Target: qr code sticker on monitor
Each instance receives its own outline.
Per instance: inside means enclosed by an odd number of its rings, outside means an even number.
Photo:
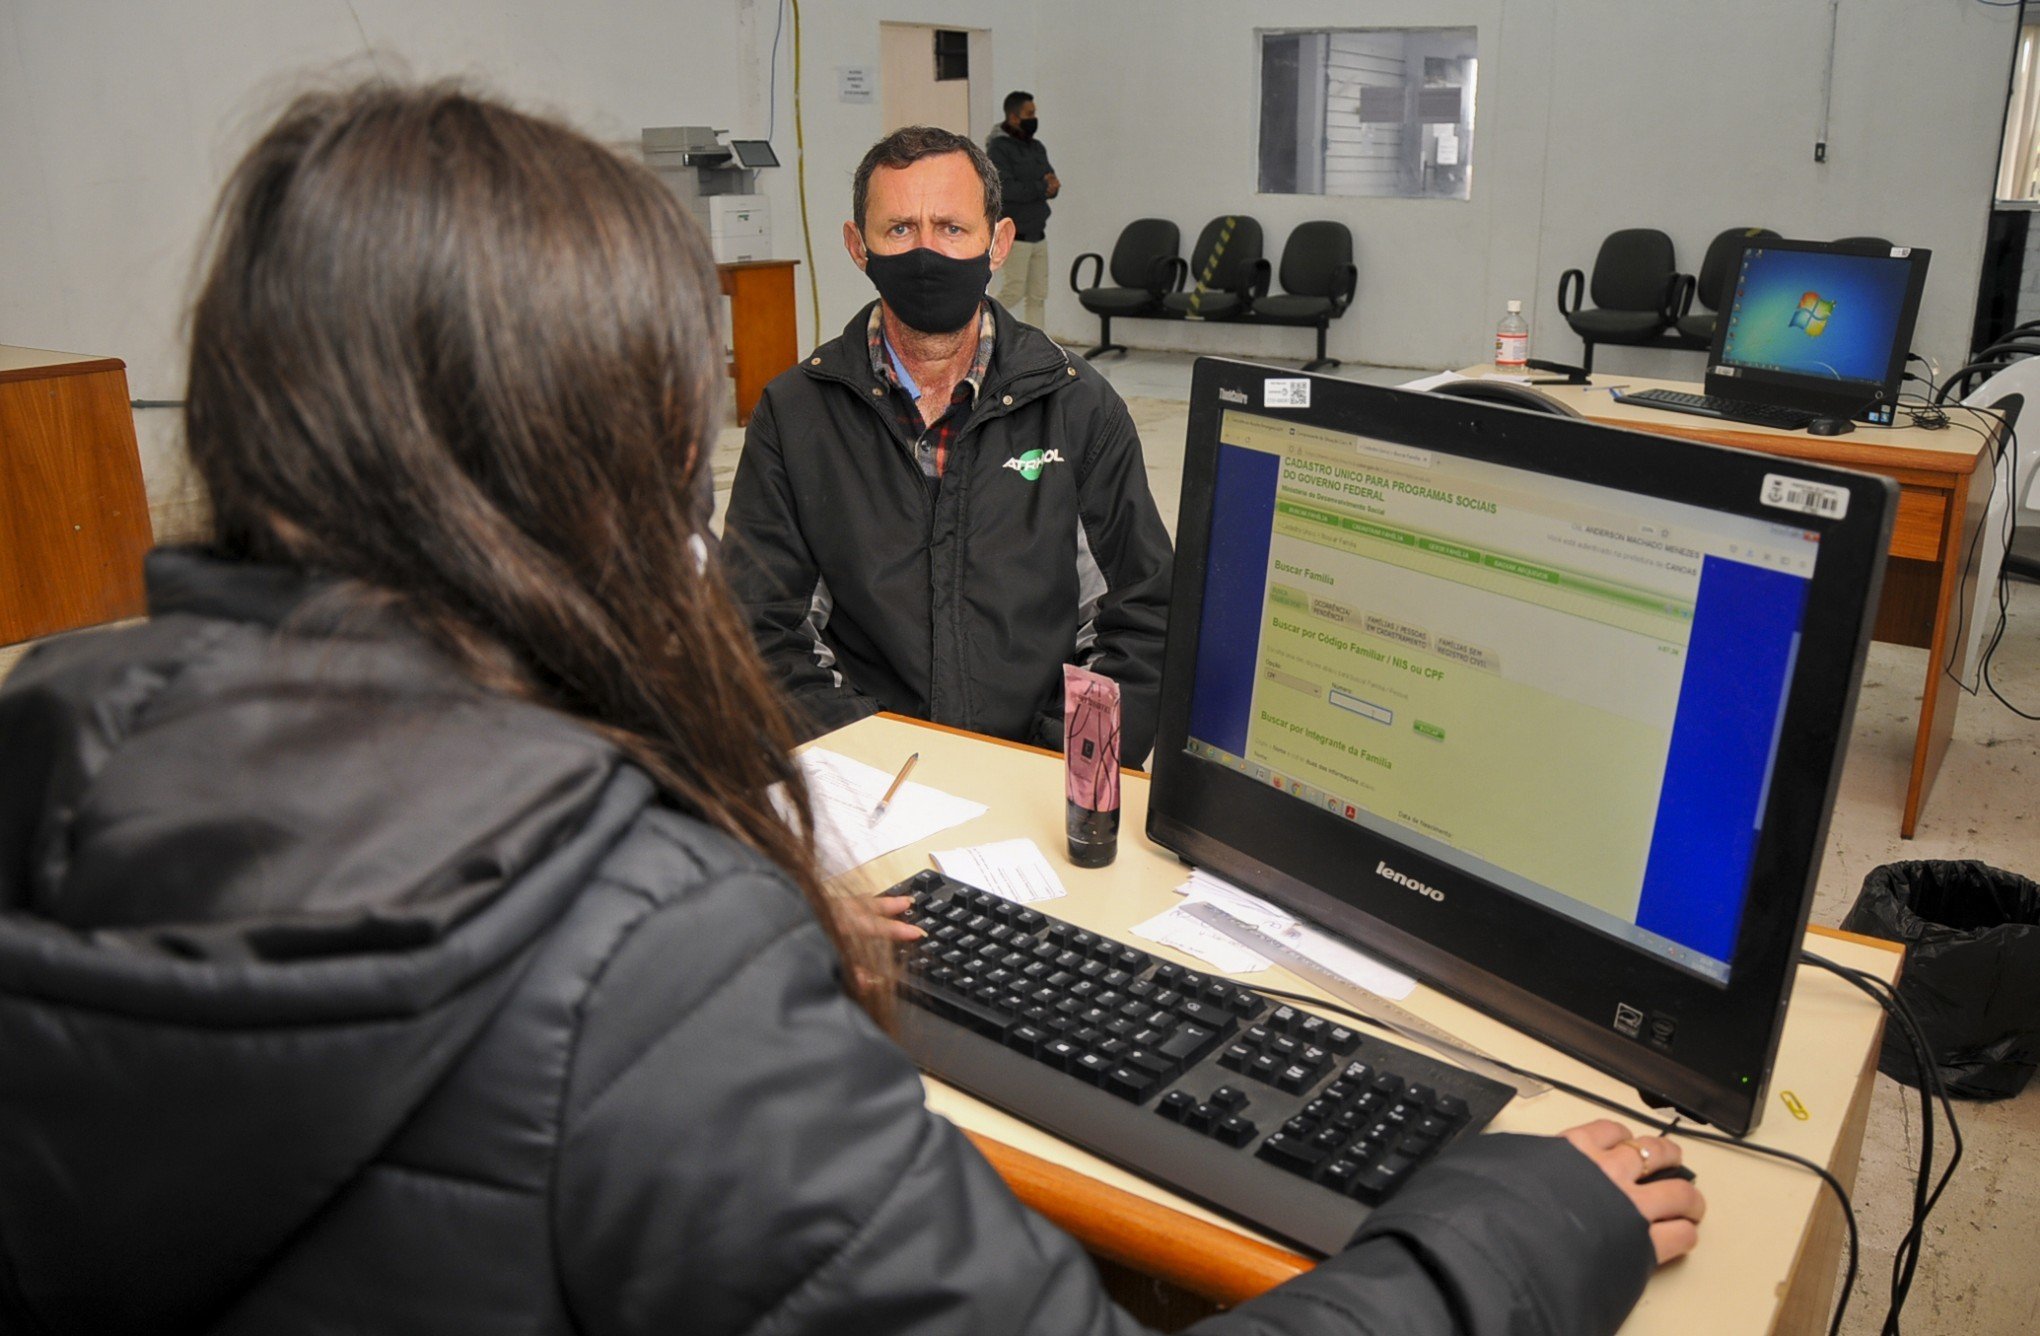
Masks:
[[[1264,406],[1272,408],[1309,408],[1311,403],[1311,382],[1307,379],[1269,379],[1264,382]]]
[[[1845,518],[1850,494],[1845,488],[1776,474],[1765,474],[1761,495],[1764,505],[1837,520]]]

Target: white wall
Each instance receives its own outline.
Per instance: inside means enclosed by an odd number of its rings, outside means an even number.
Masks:
[[[1272,260],[1295,222],[1336,217],[1353,227],[1361,275],[1357,307],[1332,329],[1333,354],[1353,360],[1433,368],[1483,358],[1506,299],[1524,297],[1533,325],[1533,353],[1572,360],[1581,348],[1556,312],[1555,289],[1563,269],[1589,266],[1602,237],[1621,226],[1657,226],[1674,237],[1682,270],[1696,271],[1709,238],[1727,226],[1764,225],[1796,237],[1873,233],[1935,251],[1916,344],[1946,363],[1966,350],[2017,13],[1960,0],[1848,0],[1840,6],[1828,163],[1812,162],[1830,7],[1815,0],[1415,0],[1268,0],[1246,7],[1229,0],[1138,0],[1104,7],[1086,0],[1045,0],[1040,12],[1042,135],[1065,186],[1049,233],[1058,272],[1047,322],[1060,335],[1088,339],[1098,328],[1059,278],[1079,251],[1107,251],[1125,221],[1150,214],[1179,221],[1188,247],[1206,219],[1233,210],[1261,218]],[[1351,199],[1255,194],[1256,29],[1363,26],[1476,26],[1481,56],[1471,201]],[[1114,335],[1141,344],[1300,360],[1309,348],[1307,332],[1123,322]],[[1697,355],[1603,348],[1596,364],[1632,373],[1697,378]]]
[[[203,227],[227,170],[292,89],[346,61],[348,73],[368,74],[365,48],[415,77],[462,75],[529,108],[560,113],[604,142],[633,144],[644,126],[709,124],[749,138],[771,134],[785,167],[760,173],[760,190],[771,198],[776,256],[797,259],[802,341],[813,341],[808,252],[802,241],[794,76],[795,24],[782,0],[615,0],[592,6],[532,0],[178,0],[0,0],[0,342],[124,357],[136,398],[182,397],[181,324]],[[997,121],[1004,92],[1035,77],[1033,12],[991,0],[808,0],[798,38],[812,256],[824,336],[833,335],[873,291],[841,249],[840,227],[850,214],[850,179],[858,158],[884,132],[881,104],[839,101],[837,66],[879,66],[881,21],[973,29],[970,117],[979,137]]]
[[[852,175],[864,152],[886,132],[881,99],[855,104],[839,100],[836,70],[842,66],[880,66],[881,22],[931,25],[974,30],[969,81],[973,135],[981,141],[1000,117],[999,103],[1012,87],[1034,88],[1043,75],[1037,73],[1036,12],[1032,7],[988,0],[829,0],[825,2],[802,4],[801,126],[806,148],[806,203],[812,231],[812,267],[800,233],[801,202],[796,160],[791,18],[782,37],[777,85],[777,142],[785,169],[760,173],[760,188],[771,200],[776,255],[801,261],[797,279],[802,339],[814,340],[813,298],[818,289],[821,338],[832,337],[876,293],[844,252],[840,227],[850,216]],[[747,62],[763,92],[772,34],[773,3],[767,0],[757,6],[756,55]],[[1065,36],[1073,43],[1087,41],[1080,31]]]
[[[327,70],[368,46],[420,77],[464,74],[534,109],[559,112],[602,140],[634,142],[644,125],[733,124],[744,70],[733,61],[742,4],[619,0],[603,5],[382,0],[335,0],[179,0],[177,4],[72,0],[0,0],[0,342],[111,355],[127,359],[131,391],[139,398],[179,398],[184,384],[179,331],[202,228],[228,168],[308,70]]]
[[[887,23],[881,25],[880,97],[885,131],[909,125],[936,125],[970,137],[973,133],[970,103],[970,79],[936,81],[933,60],[934,27]]]
[[[0,341],[123,356],[137,397],[180,397],[178,330],[201,226],[227,167],[301,72],[375,48],[420,75],[468,74],[524,104],[559,111],[605,141],[633,142],[641,126],[704,123],[774,140],[787,167],[762,172],[780,258],[798,258],[803,339],[813,339],[809,277],[829,336],[872,294],[839,243],[855,161],[883,131],[881,104],[839,101],[836,67],[879,64],[882,21],[973,28],[972,123],[981,135],[1012,86],[1038,94],[1045,142],[1064,184],[1051,225],[1050,329],[1076,342],[1096,332],[1062,278],[1078,251],[1107,249],[1125,221],[1148,213],[1178,220],[1188,242],[1215,213],[1252,210],[1266,227],[1271,259],[1295,222],[1333,216],[1354,227],[1362,276],[1357,308],[1333,328],[1333,352],[1350,360],[1437,367],[1483,357],[1505,299],[1527,298],[1539,353],[1574,358],[1579,348],[1554,309],[1559,272],[1589,264],[1601,238],[1616,227],[1653,224],[1670,232],[1689,271],[1718,229],[1757,223],[1805,237],[1871,232],[1935,250],[1917,343],[1947,363],[1965,349],[1983,243],[2015,14],[1963,0],[1844,0],[1827,165],[1811,162],[1829,7],[1810,0],[1266,0],[1040,0],[1030,7],[984,0],[833,0],[803,4],[801,99],[813,265],[802,238],[790,14],[783,21],[774,87],[771,53],[780,0],[619,0],[581,7],[524,0],[334,0],[0,0]],[[1258,27],[1476,26],[1481,56],[1472,201],[1335,199],[1254,194]],[[1300,361],[1308,331],[1129,322],[1118,332],[1143,343]],[[1603,349],[1607,369],[1692,377],[1695,355]]]
[[[1696,271],[1708,240],[1723,227],[1763,224],[1792,237],[1880,236],[1933,251],[1914,347],[1952,369],[1968,351],[2018,13],[1961,0],[1845,0],[1839,7],[1827,163],[1812,161],[1829,24],[1829,6],[1800,0],[1695,0],[1639,6],[1620,0],[1566,0],[1557,6],[1550,121],[1535,289],[1543,330],[1559,334],[1555,351],[1570,357],[1579,347],[1556,313],[1555,285],[1564,267],[1590,265],[1597,238],[1619,226],[1657,225],[1674,236],[1682,270]],[[1608,350],[1607,367],[1668,375],[1699,371],[1699,355]],[[1637,59],[1651,53],[1705,53],[1705,59]],[[1607,88],[1611,73],[1627,63],[1636,71]]]

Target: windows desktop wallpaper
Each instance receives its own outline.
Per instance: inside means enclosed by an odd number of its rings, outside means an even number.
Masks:
[[[1879,256],[1822,254],[1754,247],[1745,252],[1744,264],[1721,318],[1727,322],[1721,361],[1741,367],[1875,383],[1884,379],[1892,351],[1893,331],[1903,308],[1908,276],[1907,263]]]

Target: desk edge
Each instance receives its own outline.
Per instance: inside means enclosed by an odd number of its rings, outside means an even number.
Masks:
[[[1898,954],[1904,954],[1905,947],[1903,943],[1837,928],[1829,928],[1818,925],[1808,925],[1807,935],[1815,935],[1849,942]]]
[[[998,737],[889,711],[878,711],[877,717],[891,721],[940,732],[1051,758],[1060,761],[1065,756],[1062,752]],[[1135,767],[1121,765],[1122,774],[1149,778],[1148,773]]]
[[[126,372],[125,362],[117,358],[97,358],[92,360],[39,365],[0,370],[0,383],[12,383],[109,372]]]
[[[1021,1201],[1056,1224],[1090,1251],[1228,1307],[1246,1301],[1316,1265],[1316,1260],[1248,1237],[1107,1184],[974,1131],[966,1134]]]

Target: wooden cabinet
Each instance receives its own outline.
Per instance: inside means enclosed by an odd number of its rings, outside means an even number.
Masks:
[[[793,274],[797,261],[772,260],[718,265],[722,293],[730,299],[731,376],[738,424],[747,422],[767,382],[793,365],[797,355],[796,313]]]
[[[118,359],[0,346],[0,645],[143,613],[142,558],[153,542],[124,367]]]

